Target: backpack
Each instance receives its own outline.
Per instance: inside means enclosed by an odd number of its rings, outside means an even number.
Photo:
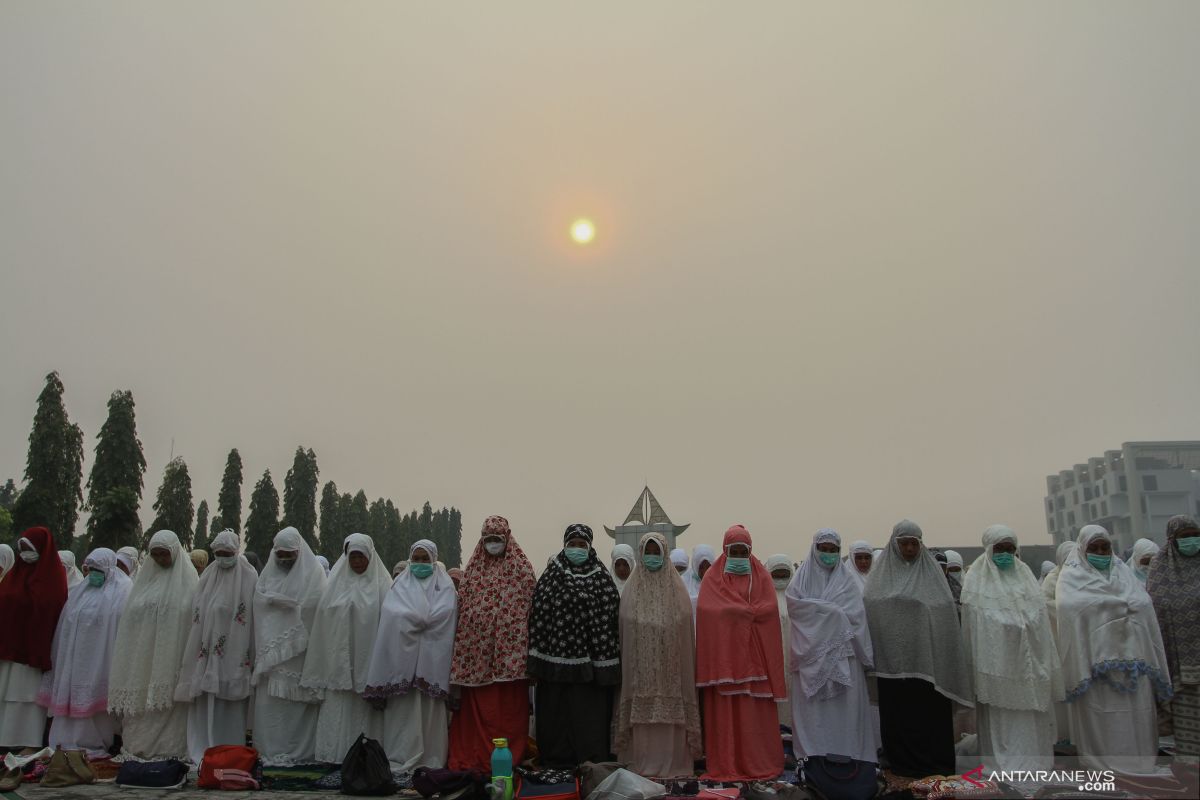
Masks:
[[[361,734],[348,750],[342,763],[341,772],[341,793],[351,795],[368,795],[377,796],[394,794],[397,788],[392,776],[390,764],[386,754],[378,741]]]

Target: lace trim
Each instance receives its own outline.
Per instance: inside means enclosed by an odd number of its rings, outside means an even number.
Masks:
[[[570,658],[558,657],[544,654],[532,647],[529,651],[529,657],[541,659],[550,663],[570,665],[590,664],[594,667],[598,668],[614,666],[618,665],[620,662],[619,658],[600,660],[594,660],[590,657]]]
[[[257,648],[253,677],[255,681],[263,674],[268,672],[279,665],[303,653],[308,645],[308,633],[302,624],[298,624],[276,636],[262,646]]]
[[[1066,693],[1065,702],[1072,702],[1082,696],[1095,683],[1104,683],[1120,693],[1135,693],[1138,688],[1138,679],[1144,675],[1150,678],[1158,701],[1163,702],[1170,699],[1175,694],[1169,678],[1164,676],[1160,670],[1147,664],[1144,660],[1110,659],[1093,664],[1091,675],[1081,680],[1077,686]],[[1123,673],[1123,677],[1118,677],[1118,673]]]
[[[376,686],[368,685],[363,692],[363,697],[368,700],[382,700],[392,696],[404,696],[414,689],[433,699],[445,700],[449,698],[448,690],[419,676],[411,680],[404,679],[399,681]]]
[[[145,688],[110,689],[108,696],[108,711],[121,716],[127,716],[169,709],[174,705],[174,696],[176,683],[165,683],[151,684]]]
[[[697,688],[701,688],[757,682],[768,681],[768,676],[764,675],[762,676],[755,676],[744,678],[731,678],[721,679],[705,682],[697,682]]]

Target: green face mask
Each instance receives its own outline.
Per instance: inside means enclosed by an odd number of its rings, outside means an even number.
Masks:
[[[726,573],[741,575],[749,574],[751,571],[750,558],[741,558],[727,557],[725,568]]]
[[[432,575],[433,571],[433,565],[426,563],[410,563],[408,569],[417,579],[426,579]]]
[[[565,555],[569,562],[574,565],[581,565],[587,560],[589,553],[589,548],[566,547],[564,550]]]
[[[821,564],[826,567],[832,567],[836,565],[839,559],[839,553],[830,553],[818,551],[818,559]]]
[[[89,584],[94,587],[99,587],[103,585],[106,577],[105,573],[95,570],[90,570],[87,576]]]
[[[645,567],[652,572],[657,571],[663,567],[664,561],[664,557],[661,555],[655,555],[645,554],[642,559]]]
[[[1087,554],[1087,560],[1097,569],[1101,571],[1106,571],[1110,568],[1112,557],[1093,554]]]
[[[1176,539],[1179,552],[1185,556],[1193,556],[1200,552],[1200,536],[1196,537],[1182,537]]]
[[[1015,556],[1011,553],[993,553],[992,559],[996,566],[1002,570],[1006,570],[1012,568],[1015,562]]]

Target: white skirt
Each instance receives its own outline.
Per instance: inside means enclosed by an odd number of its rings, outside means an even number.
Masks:
[[[381,739],[384,725],[384,712],[374,709],[358,694],[348,691],[327,691],[324,702],[320,706],[316,735],[315,759],[319,762],[340,764],[361,733],[375,740]]]
[[[792,714],[795,725],[793,732],[793,748],[796,759],[833,754],[873,763],[878,761],[879,740],[876,736],[866,677],[858,660],[852,657],[849,661],[852,684],[831,698],[826,699],[805,697],[797,676],[793,676],[791,691]]]
[[[412,691],[402,697],[390,697],[384,714],[384,728],[381,742],[394,771],[410,773],[418,767],[441,768],[445,767],[448,754],[448,738],[449,716],[445,700],[430,698],[418,691]]]
[[[1011,772],[1024,771],[1050,771],[1053,767],[1056,724],[1054,711],[1015,711],[977,703],[979,752],[987,774],[991,771]]]
[[[1095,770],[1113,770],[1127,774],[1154,774],[1158,748],[1157,721],[1154,692],[1149,678],[1139,678],[1136,691],[1132,693],[1119,692],[1103,681],[1095,681],[1082,695],[1068,704],[1070,731],[1083,766]]]
[[[187,731],[190,706],[184,703],[175,703],[169,709],[122,717],[122,753],[139,760],[163,760],[171,758],[184,759],[188,757]]]
[[[115,719],[107,712],[101,712],[86,718],[53,717],[49,733],[49,747],[67,750],[85,750],[90,757],[104,756],[112,746],[116,730]]]
[[[21,749],[27,747],[42,747],[45,732],[46,710],[35,702],[44,672],[35,668],[9,661],[0,661],[0,748]]]
[[[287,700],[271,696],[267,687],[268,681],[263,680],[255,691],[254,702],[253,741],[265,766],[290,766],[315,763],[316,732],[320,705]]]
[[[235,745],[244,746],[246,742],[248,699],[233,701],[223,700],[210,693],[203,693],[194,699],[188,708],[187,721],[187,750],[189,758],[194,764],[199,765],[205,751],[211,747],[221,745]]]

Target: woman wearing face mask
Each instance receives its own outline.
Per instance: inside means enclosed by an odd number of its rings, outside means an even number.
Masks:
[[[268,561],[257,581],[254,594],[255,656],[252,683],[255,687],[253,727],[255,746],[267,766],[288,766],[313,762],[320,693],[300,686],[300,681],[313,623],[327,580],[323,569],[297,529],[288,526],[276,534]]]
[[[701,585],[696,618],[697,637],[696,682],[703,695],[705,740],[707,752],[707,780],[727,782],[765,780],[779,776],[784,764],[776,703],[787,697],[778,606],[773,582],[765,567],[752,554],[752,541],[747,529],[737,524],[725,532],[722,553]]]
[[[523,761],[528,737],[529,694],[526,674],[530,607],[535,584],[534,569],[512,534],[506,518],[492,515],[483,522],[481,536],[468,563],[460,587],[459,611],[450,681],[460,692],[460,705],[451,722],[449,768],[457,770],[489,770],[493,738],[506,737],[515,765]]]
[[[873,665],[873,652],[855,566],[839,558],[841,537],[832,529],[822,529],[814,535],[808,558],[802,565],[785,593],[790,613],[791,682],[792,714],[796,723],[792,738],[797,759],[837,754],[872,763],[877,760],[878,738],[877,710],[869,703],[866,673]]]
[[[986,770],[1032,772],[1052,769],[1056,728],[1054,703],[1064,698],[1061,665],[1041,590],[1035,577],[1019,557],[1017,536],[1004,525],[993,525],[982,534],[984,553],[975,561],[964,583],[962,593],[962,631],[968,667],[972,672],[978,718],[979,749]]]
[[[186,759],[188,705],[174,702],[174,692],[178,682],[199,577],[174,533],[164,530],[154,534],[149,543],[149,561],[137,573],[117,630],[108,697],[109,712],[122,718],[122,751],[139,760]]]
[[[1131,568],[1134,574],[1142,583],[1146,584],[1153,558],[1158,554],[1160,549],[1158,545],[1150,539],[1140,538],[1134,544],[1131,555],[1127,561],[1127,565]]]
[[[563,535],[564,546],[536,585],[530,617],[527,674],[536,681],[536,726],[541,762],[552,768],[572,768],[586,761],[597,762],[611,760],[610,746],[614,688],[620,683],[619,595],[611,577],[592,549],[593,533],[588,526],[578,523],[570,525]]]
[[[65,571],[67,582],[68,591],[75,586],[83,582],[84,576],[77,567],[77,561],[74,552],[67,550],[60,550],[58,556]]]
[[[1072,737],[1084,766],[1094,769],[1110,769],[1125,773],[1152,774],[1159,744],[1155,703],[1169,700],[1172,690],[1161,634],[1150,596],[1125,562],[1113,557],[1110,534],[1101,526],[1087,525],[1080,531],[1077,549],[1068,558],[1059,578],[1056,594],[1059,650],[1062,662]]]
[[[44,672],[52,667],[51,646],[58,621],[67,597],[66,578],[49,529],[39,527],[27,530],[18,540],[16,561],[0,585],[0,607],[3,611],[3,629],[0,633],[0,748],[42,747],[46,718],[45,709],[36,702]]]
[[[248,705],[254,660],[254,591],[258,575],[246,559],[239,555],[240,538],[228,528],[216,536],[211,545],[215,563],[205,570],[198,583],[192,606],[191,623],[183,653],[179,684],[175,692],[175,702],[189,703],[187,738],[189,759],[199,765],[205,749],[217,745],[244,745],[247,727]]]
[[[796,571],[793,561],[787,554],[776,554],[769,557],[766,563],[766,568],[771,577],[775,591],[781,629],[785,680],[785,687],[787,683],[786,676],[790,675],[790,629],[786,591]],[[786,696],[777,703],[779,723],[791,730],[793,729],[792,709],[790,699]]]
[[[622,649],[622,681],[619,706],[615,716],[613,747],[618,759],[639,775],[666,778],[692,776],[694,761],[701,757],[702,746],[699,713],[694,677],[694,633],[690,602],[681,575],[664,565],[665,535],[649,532],[640,541],[642,566],[629,580],[621,600],[619,620]]]
[[[612,576],[619,593],[623,592],[633,570],[635,553],[631,546],[623,544],[617,544],[613,549],[611,556]]]
[[[923,544],[923,533],[917,524],[905,519],[894,527],[890,541],[874,568],[863,597],[874,653],[883,749],[895,774],[907,777],[922,777],[935,774],[955,774],[954,703],[973,707],[970,674],[964,656],[955,601],[943,571]]]
[[[307,648],[301,686],[321,693],[323,699],[319,711],[315,745],[315,759],[320,762],[339,764],[360,733],[377,740],[383,735],[383,712],[373,708],[363,696],[366,690],[367,674],[375,644],[381,608],[392,581],[369,536],[358,532],[345,537],[342,555],[334,565],[316,613],[310,639],[315,644]]]
[[[701,585],[704,577],[708,572],[716,558],[713,548],[709,545],[701,544],[693,548],[691,560],[691,567],[684,576],[684,584],[688,591],[693,613],[693,617],[695,620],[698,599]]]
[[[1192,517],[1180,515],[1171,518],[1166,525],[1166,544],[1161,554],[1153,560],[1147,583],[1161,631],[1168,668],[1175,692],[1170,705],[1170,714],[1175,738],[1177,755],[1194,763],[1200,755],[1200,628],[1197,624],[1197,610],[1200,606],[1200,524]]]
[[[447,705],[457,612],[457,596],[450,578],[437,562],[438,549],[432,541],[422,539],[410,548],[408,568],[393,583],[384,600],[364,692],[365,698],[384,710],[384,726],[381,742],[394,771],[411,772],[419,767],[443,768],[447,761],[449,716]]]
[[[97,548],[84,560],[88,570],[87,579],[70,591],[55,632],[51,657],[55,668],[44,674],[37,700],[53,718],[49,734],[49,746],[71,750],[86,750],[90,756],[106,755],[114,740],[116,721],[107,711],[110,668],[118,625],[132,582],[116,566],[116,554],[108,548]]]

